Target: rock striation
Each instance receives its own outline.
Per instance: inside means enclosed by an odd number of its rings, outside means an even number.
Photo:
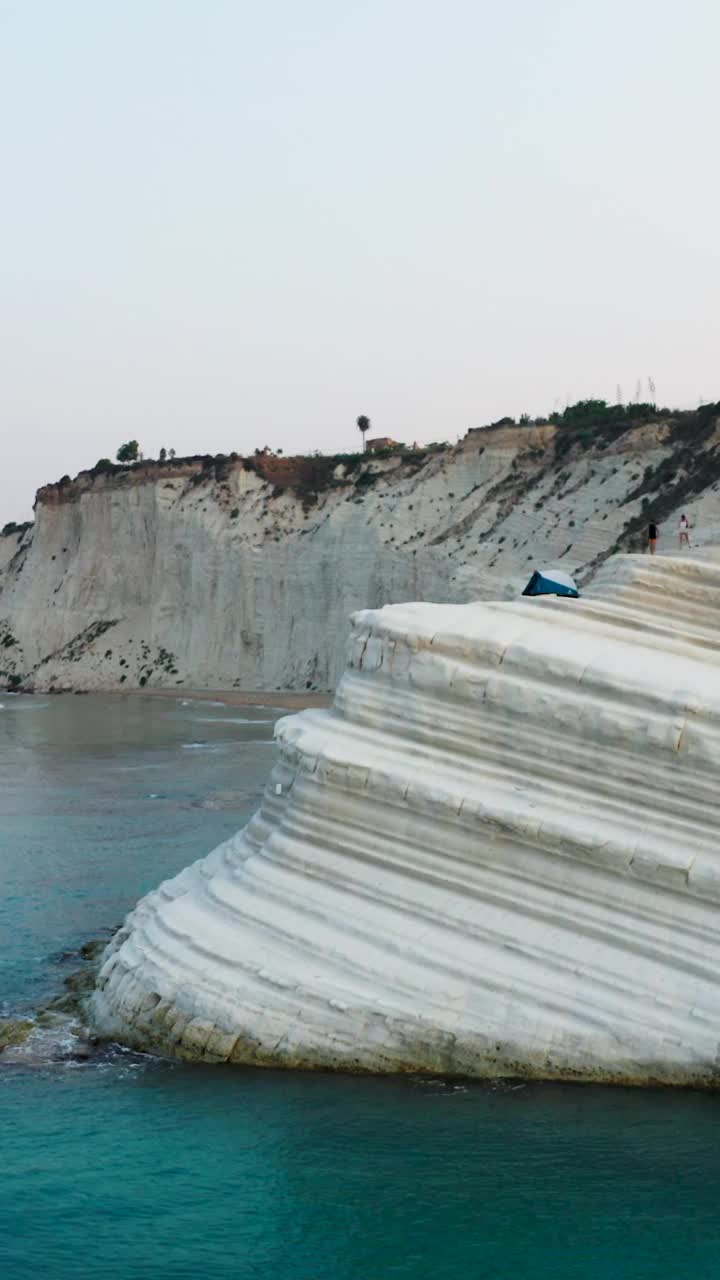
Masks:
[[[516,597],[535,567],[552,563],[587,582],[612,550],[633,550],[651,518],[660,524],[660,550],[676,547],[678,513],[688,513],[695,538],[701,527],[720,528],[720,417],[691,414],[656,422],[625,423],[608,434],[534,425],[473,430],[457,445],[385,457],[184,459],[90,472],[39,490],[34,527],[0,537],[0,685],[28,689],[124,690],[145,687],[263,690],[333,690],[342,671],[349,618],[354,610],[410,600],[452,603]]]
[[[331,711],[307,711],[278,722],[279,755],[260,809],[242,832],[142,900],[106,951],[90,1013],[100,1034],[181,1058],[379,1072],[421,1070],[472,1076],[522,1076],[640,1083],[717,1084],[720,1070],[720,557],[703,560],[616,556],[602,567],[590,592],[579,601],[546,599],[444,606],[414,603],[361,612],[353,618],[347,666]]]

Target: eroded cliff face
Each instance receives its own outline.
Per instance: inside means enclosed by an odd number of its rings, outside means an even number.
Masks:
[[[0,684],[37,689],[125,689],[148,686],[261,689],[332,689],[339,675],[350,616],[355,609],[408,600],[447,602],[514,597],[536,564],[554,563],[588,579],[613,547],[627,545],[657,508],[661,519],[661,548],[680,507],[699,525],[720,525],[718,438],[714,423],[695,440],[692,426],[669,422],[627,428],[590,446],[580,440],[560,449],[555,427],[541,426],[471,432],[456,448],[423,455],[331,464],[325,459],[185,460],[80,476],[39,490],[33,528],[0,538]]]
[[[720,558],[621,556],[608,561],[585,597],[458,605],[415,603],[358,613],[348,648],[348,664],[331,711],[305,711],[278,724],[279,757],[259,810],[244,831],[143,899],[105,952],[90,1011],[99,1034],[136,1046],[189,1059],[370,1071],[428,1070],[470,1076],[496,1075],[717,1086],[720,1001],[720,810],[716,788],[720,754]]]

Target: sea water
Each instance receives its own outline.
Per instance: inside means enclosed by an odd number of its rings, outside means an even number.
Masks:
[[[0,1277],[4,1280],[139,1279],[406,1280],[624,1280],[716,1277],[720,1268],[720,1158],[716,1097],[704,1094],[502,1082],[463,1083],[425,1077],[382,1078],[184,1066],[112,1049],[86,1061],[42,1055],[31,1065],[0,1065]],[[82,942],[110,932],[140,895],[238,829],[255,807],[273,758],[271,708],[240,709],[181,698],[0,697],[0,1012],[22,1015],[58,992]]]

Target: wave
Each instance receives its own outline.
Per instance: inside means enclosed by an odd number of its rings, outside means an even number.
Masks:
[[[228,716],[226,717],[211,717],[197,718],[196,723],[207,724],[238,724],[251,725],[274,724],[277,717],[270,718],[266,717],[253,718]]]

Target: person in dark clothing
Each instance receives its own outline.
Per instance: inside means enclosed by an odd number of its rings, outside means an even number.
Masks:
[[[650,554],[655,555],[658,533],[657,526],[655,523],[651,522],[648,527],[648,543]]]

